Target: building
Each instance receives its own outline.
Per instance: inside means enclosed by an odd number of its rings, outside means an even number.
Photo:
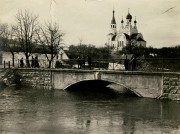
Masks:
[[[114,49],[112,50],[122,50],[122,48],[128,45],[134,45],[139,46],[146,47],[146,41],[144,39],[142,34],[138,32],[136,17],[135,18],[133,23],[132,20],[132,15],[131,15],[128,10],[128,13],[126,17],[126,24],[123,19],[123,17],[121,21],[121,25],[118,31],[117,26],[115,18],[115,12],[113,9],[113,14],[110,26],[110,30],[107,36],[108,40],[106,44],[108,46],[112,48]],[[131,24],[134,23],[134,25]]]
[[[48,56],[50,60],[50,58],[51,54],[49,53],[43,53],[43,51],[39,52],[38,52],[39,50],[36,51],[36,48],[34,52],[32,52],[32,53],[30,57],[29,56],[30,64],[31,66],[32,56],[35,58],[36,56],[38,57],[39,65],[42,68],[48,68],[49,63],[46,56]],[[8,67],[10,62],[10,66],[12,66],[12,62],[13,58],[11,52],[10,53],[7,49],[6,51],[1,50],[0,53],[0,66],[1,68],[4,67],[4,63],[6,67]],[[19,67],[20,65],[20,59],[24,58],[23,59],[24,64],[25,68],[27,66],[26,63],[26,58],[24,52],[19,51],[15,51],[13,52],[14,54],[14,67]],[[60,61],[62,62],[68,60],[69,58],[66,53],[64,49],[62,47],[58,52],[55,58],[54,57],[53,66],[54,68],[55,66],[56,61]]]

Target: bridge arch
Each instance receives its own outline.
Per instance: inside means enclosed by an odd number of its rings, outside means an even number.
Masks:
[[[116,84],[123,87],[124,88],[130,91],[139,97],[142,97],[139,93],[135,91],[131,88],[121,83],[118,83],[114,81],[105,79],[96,79],[98,80],[92,79],[82,79],[84,80],[80,80],[67,85],[63,90],[69,90],[70,87],[71,89],[71,87],[81,83],[83,84],[85,82],[92,82],[93,83],[94,81],[94,84],[97,84],[97,82],[101,83],[102,85],[100,86],[105,87],[106,87],[111,84]]]
[[[79,80],[71,83],[67,85],[67,86],[62,89],[65,90],[66,90],[72,86],[76,85],[76,84],[84,82],[86,82],[90,81],[88,82],[93,81],[104,81],[109,83],[109,84],[113,82],[111,82],[106,80],[102,80],[88,79],[82,79],[84,80]]]

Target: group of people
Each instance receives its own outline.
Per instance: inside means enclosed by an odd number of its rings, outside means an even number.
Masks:
[[[85,64],[87,61],[88,64],[88,68],[91,69],[92,67],[92,60],[90,56],[88,56],[86,57],[81,55],[80,57],[79,55],[77,59],[78,63],[78,69],[80,69],[84,68],[85,70]]]
[[[90,56],[89,55],[86,57],[82,55],[80,57],[79,55],[77,59],[78,65],[78,69],[85,69],[86,67],[86,62],[88,63],[88,67],[91,71],[92,67],[92,60]],[[130,61],[127,57],[127,55],[124,61],[124,66],[126,71],[131,70],[133,71],[136,70],[137,65],[137,61],[135,57],[133,57]],[[39,64],[38,60],[38,56],[37,55],[34,59],[33,55],[31,60],[30,60],[31,62],[31,66],[29,65],[26,66],[34,68],[38,68],[40,67]],[[24,68],[22,67],[24,67],[24,62],[23,58],[21,58],[20,63],[20,67]],[[28,64],[30,64],[29,62],[25,62]]]
[[[32,55],[31,66],[33,68],[39,68],[40,67],[39,64],[38,60],[38,56],[35,57],[35,59]]]
[[[137,61],[135,57],[133,57],[129,62],[129,60],[126,55],[126,59],[124,61],[125,70],[127,71],[131,69],[132,71],[136,70],[137,65]]]
[[[38,60],[38,56],[37,55],[34,59],[33,55],[31,60],[31,67],[34,68],[39,68],[40,67],[39,64]],[[24,66],[24,61],[22,57],[20,60],[20,67],[23,68]],[[30,64],[28,63],[30,62],[26,62],[27,64]],[[30,65],[27,65],[29,66],[30,66]]]

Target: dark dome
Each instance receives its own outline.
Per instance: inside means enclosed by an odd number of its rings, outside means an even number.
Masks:
[[[136,19],[134,22],[135,23],[137,23]]]
[[[127,14],[126,19],[132,19],[132,16],[129,12],[128,15]]]
[[[124,23],[123,19],[122,21],[121,19],[121,23]]]

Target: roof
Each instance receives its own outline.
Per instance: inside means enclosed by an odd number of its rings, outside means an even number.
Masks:
[[[136,40],[139,41],[146,41],[140,37]]]
[[[115,35],[113,33],[109,33],[108,35]]]
[[[137,41],[146,41],[144,39],[140,37],[137,39],[137,37],[139,33],[135,33],[130,36],[128,34],[124,33],[124,34],[126,37],[126,39],[130,39],[131,36],[131,39],[135,39]]]
[[[126,39],[129,39],[130,38],[128,34],[124,33],[124,34],[126,37]]]
[[[112,41],[115,41],[116,36],[115,34],[112,38]]]
[[[135,33],[131,35],[131,39],[136,39],[138,34],[139,33]]]
[[[111,24],[116,24],[115,18],[114,15],[111,21]]]

